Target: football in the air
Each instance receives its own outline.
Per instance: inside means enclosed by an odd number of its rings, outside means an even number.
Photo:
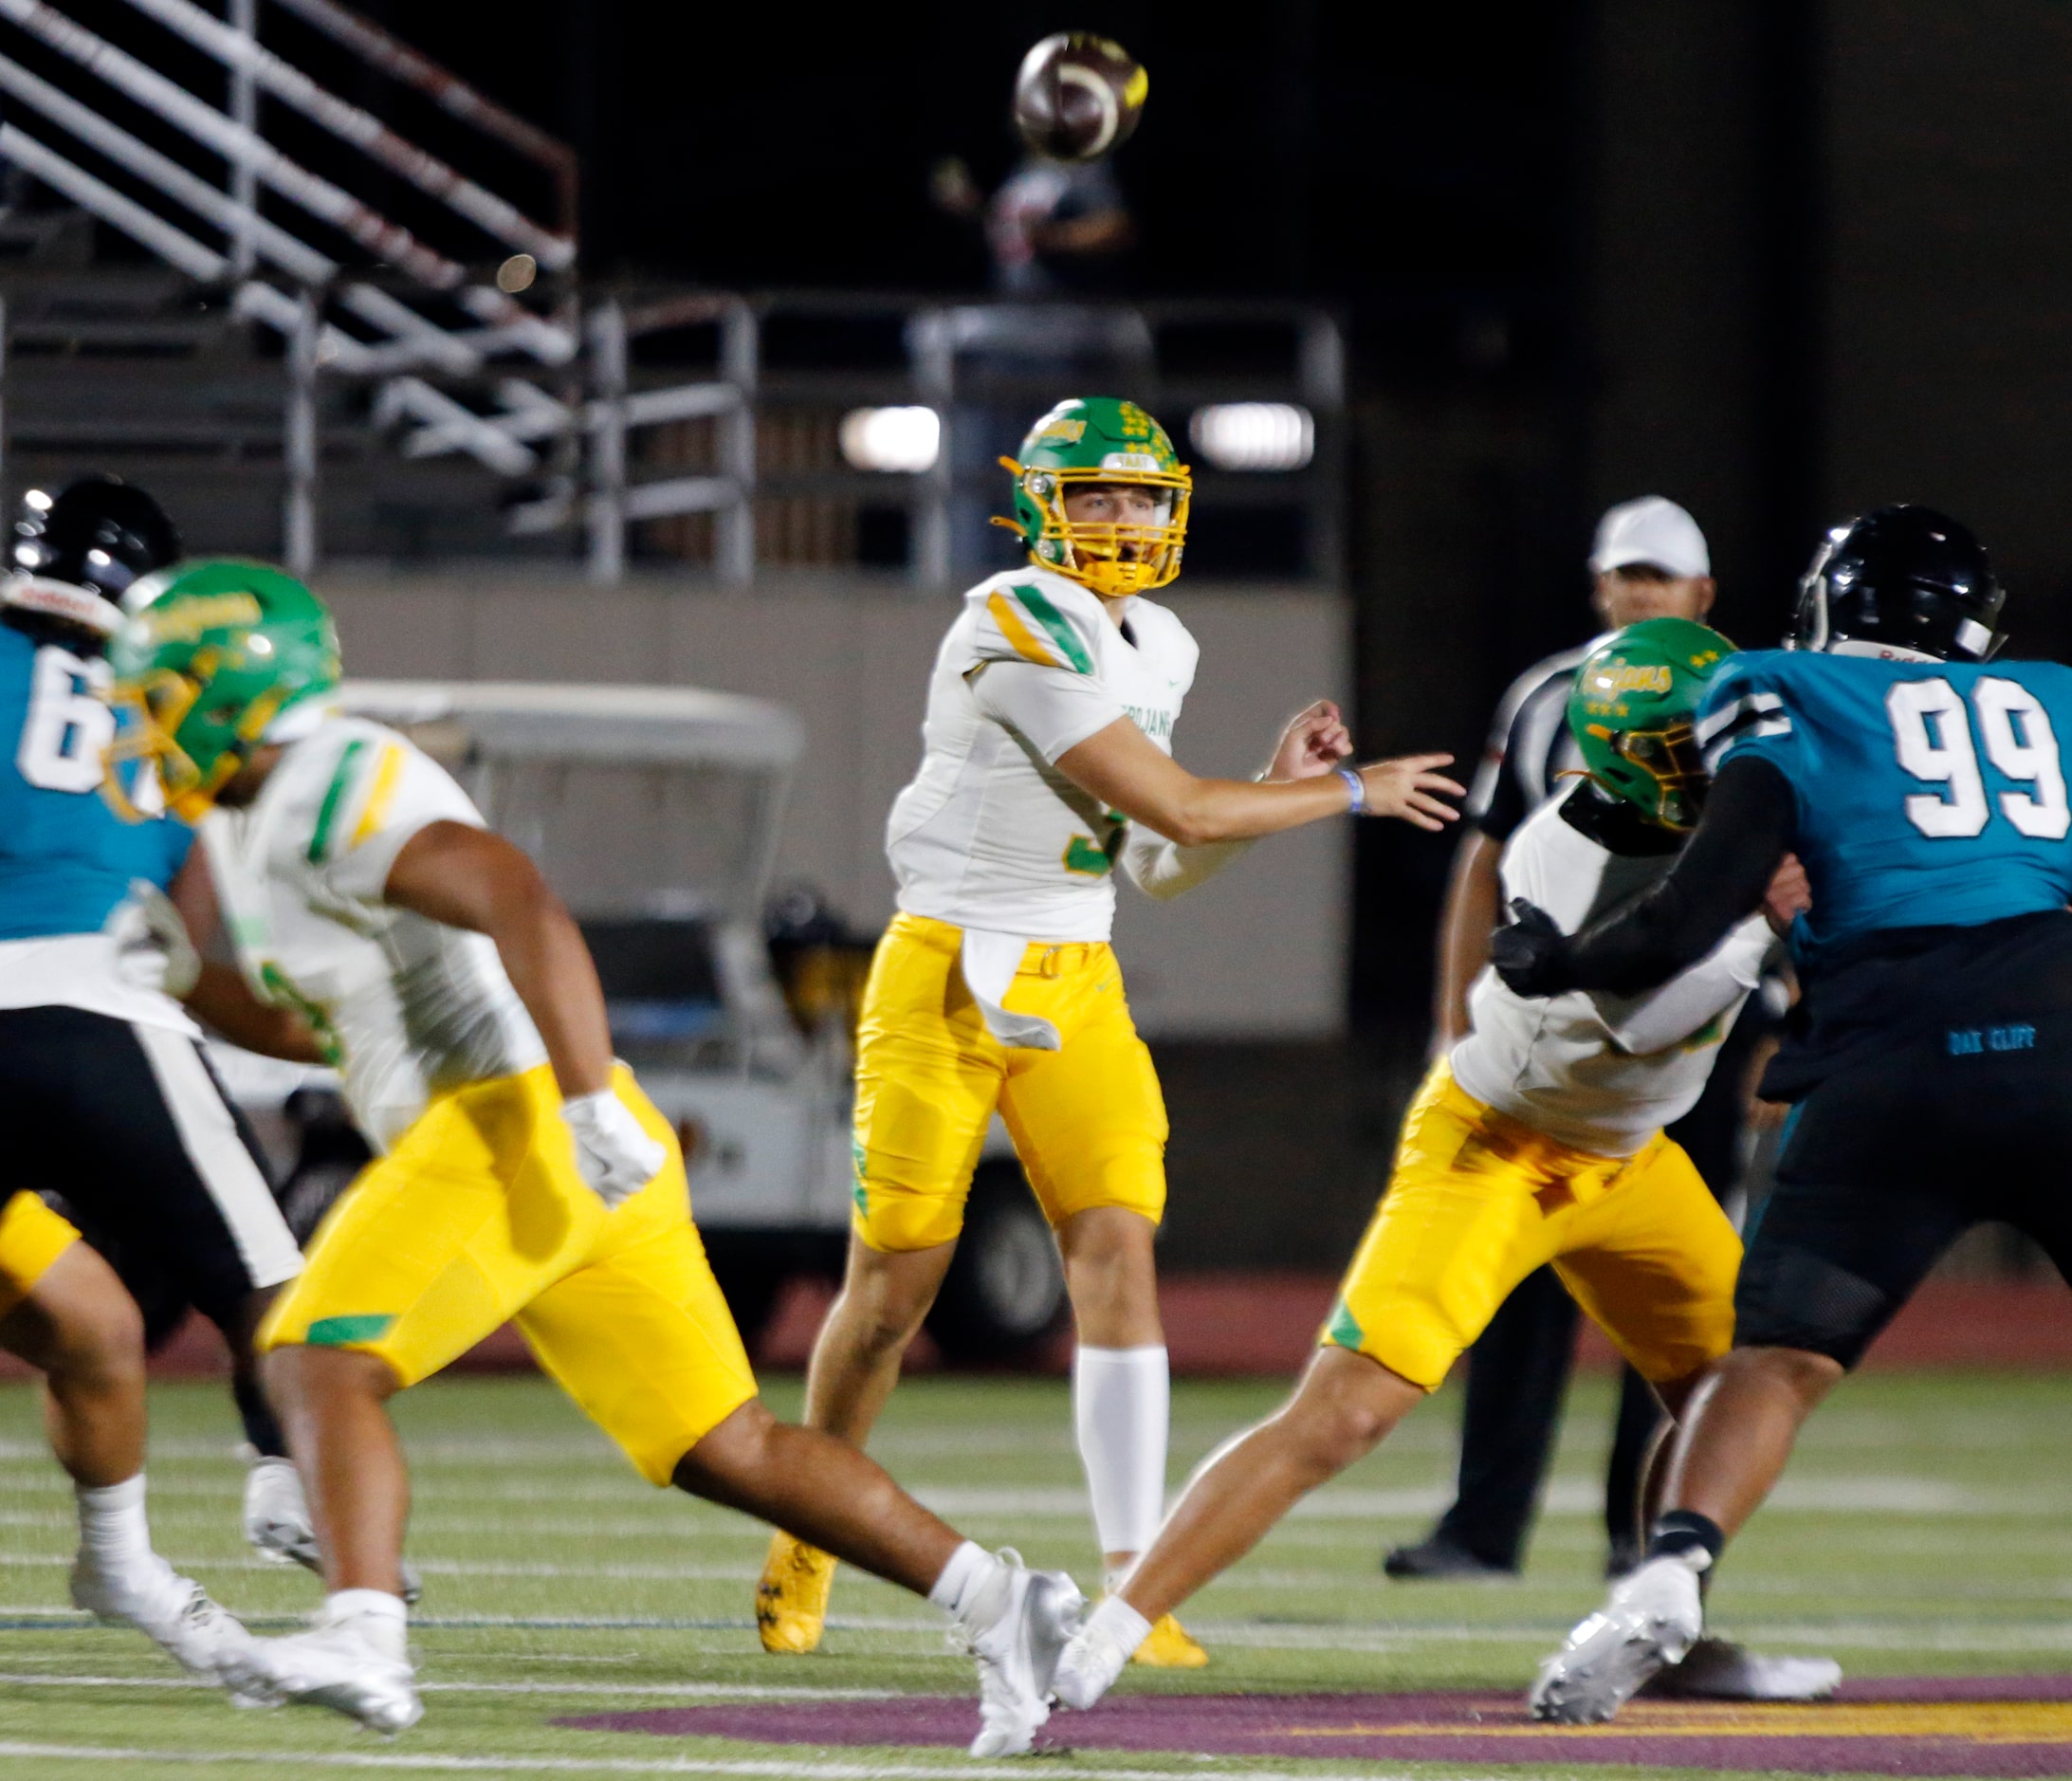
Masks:
[[[1034,45],[1021,64],[1014,90],[1014,118],[1024,142],[1036,153],[1057,160],[1091,160],[1113,151],[1128,138],[1138,123],[1147,90],[1147,72],[1120,45],[1095,34],[1056,33]]]

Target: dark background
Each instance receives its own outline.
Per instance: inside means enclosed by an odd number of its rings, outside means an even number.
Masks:
[[[1584,558],[1595,515],[1609,501],[1656,490],[1690,505],[1713,542],[1723,627],[1748,644],[1769,642],[1820,527],[1864,505],[1906,498],[1946,505],[1987,537],[2009,582],[2017,649],[2060,653],[2072,568],[2058,494],[2072,400],[2072,10],[2045,0],[1640,0],[1420,9],[1346,3],[921,6],[811,11],[537,0],[483,11],[382,3],[367,9],[581,150],[589,269],[735,285],[977,290],[985,272],[978,239],[928,207],[927,168],[955,152],[989,181],[1012,161],[1003,99],[1021,51],[1049,29],[1095,28],[1123,40],[1151,70],[1146,122],[1117,163],[1142,230],[1128,280],[1141,292],[1294,294],[1333,303],[1348,320],[1353,389],[1351,565],[1363,744],[1473,747],[1510,674],[1586,630]],[[1353,1012],[1367,1026],[1420,1001],[1444,845],[1380,829],[1364,834]]]
[[[1051,29],[1097,29],[1121,39],[1150,69],[1147,112],[1117,165],[1142,232],[1125,284],[1141,294],[1293,295],[1333,306],[1350,343],[1349,570],[1362,746],[1476,748],[1496,695],[1520,667],[1586,632],[1585,555],[1595,516],[1611,501],[1659,491],[1689,505],[1712,541],[1723,628],[1746,644],[1769,643],[1821,527],[1872,504],[1911,499],[1948,507],[1988,539],[2008,582],[2016,651],[2057,655],[2072,645],[2072,564],[2060,495],[2072,418],[2072,9],[2052,0],[1570,0],[1418,9],[1329,0],[824,9],[673,7],[630,0],[519,0],[493,8],[363,0],[364,10],[579,151],[587,279],[931,293],[981,290],[986,267],[977,233],[930,208],[928,168],[956,153],[989,184],[1014,160],[1004,101],[1021,52]],[[1430,925],[1449,847],[1391,824],[1363,827],[1352,1013],[1363,1031],[1414,1029],[1427,986]],[[266,40],[414,137],[547,213],[550,195],[511,167],[493,171],[429,103],[371,74],[283,12],[268,10]],[[344,150],[270,104],[283,147],[320,170]],[[164,69],[206,94],[222,74],[168,40]],[[392,180],[364,193],[409,223],[422,203]],[[83,23],[129,14],[118,0],[74,0]]]

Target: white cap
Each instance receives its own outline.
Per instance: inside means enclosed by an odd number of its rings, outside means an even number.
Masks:
[[[1659,496],[1646,496],[1616,505],[1604,513],[1597,529],[1589,562],[1592,573],[1602,574],[1633,564],[1648,563],[1679,578],[1708,577],[1711,573],[1709,552],[1704,535],[1689,512],[1676,503]]]

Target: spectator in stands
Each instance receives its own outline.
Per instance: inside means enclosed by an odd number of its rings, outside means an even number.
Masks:
[[[961,158],[940,162],[931,178],[931,196],[945,213],[982,227],[998,303],[954,309],[926,320],[914,342],[917,357],[934,367],[932,380],[948,399],[947,449],[951,472],[951,569],[960,580],[1015,564],[1019,559],[1013,538],[988,524],[997,504],[999,458],[1013,455],[1031,417],[1072,388],[1125,396],[1139,389],[1152,360],[1150,337],[1139,314],[1087,301],[1118,290],[1136,229],[1109,159],[1065,163],[1030,154],[988,198]]]

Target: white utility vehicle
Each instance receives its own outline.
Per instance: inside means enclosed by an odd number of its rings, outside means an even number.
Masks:
[[[758,699],[694,689],[348,680],[341,692],[346,709],[399,728],[458,776],[492,825],[528,852],[580,923],[601,974],[615,1046],[681,1136],[698,1224],[745,1334],[761,1327],[783,1280],[796,1273],[839,1273],[852,1204],[850,1033],[840,1018],[797,1019],[774,973],[764,925],[788,783],[804,748],[803,724],[790,709]],[[1053,1328],[1064,1307],[1055,1245],[998,1129],[975,1182],[968,1227],[929,1328],[955,1359],[1005,1358]],[[217,1046],[219,1066],[239,1099],[291,1165],[283,1201],[303,1235],[367,1157],[326,1073],[276,1065]]]

